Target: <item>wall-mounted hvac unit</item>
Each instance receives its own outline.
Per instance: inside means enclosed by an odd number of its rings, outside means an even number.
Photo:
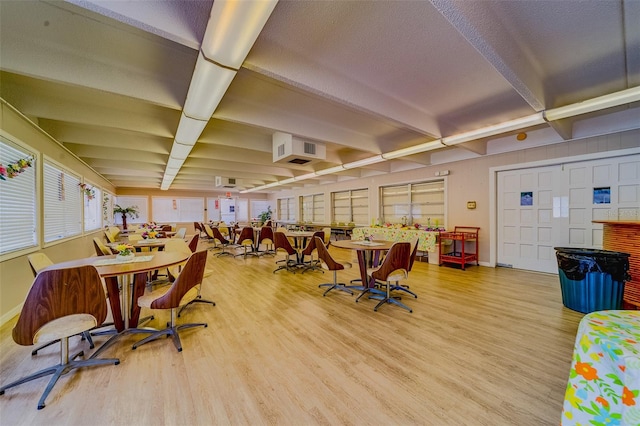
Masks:
[[[239,179],[233,178],[228,178],[219,176],[215,176],[215,187],[226,188],[236,188],[240,183]]]
[[[277,132],[272,135],[273,151],[273,162],[300,164],[306,164],[315,160],[326,160],[326,148],[323,143],[304,141],[292,136],[291,134]]]

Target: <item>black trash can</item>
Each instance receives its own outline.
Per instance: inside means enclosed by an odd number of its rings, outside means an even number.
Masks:
[[[556,252],[563,303],[567,308],[584,313],[602,310],[621,309],[625,281],[630,279],[628,274],[630,254],[626,253],[596,249],[555,247]]]

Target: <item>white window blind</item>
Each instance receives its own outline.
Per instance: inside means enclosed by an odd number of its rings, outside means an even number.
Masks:
[[[12,178],[6,177],[6,180],[0,180],[0,254],[3,254],[37,245],[36,223],[36,165],[34,159],[31,167],[26,168],[23,172]],[[0,138],[0,164],[6,169],[7,165],[12,164],[21,159],[33,156],[33,154],[8,142],[4,138]]]
[[[94,195],[91,196],[86,193],[83,194],[84,204],[84,227],[85,231],[92,231],[101,228],[102,224],[102,193],[100,189],[92,185],[87,183],[85,188]]]
[[[301,197],[302,199],[301,203],[302,207],[302,222],[311,222],[318,223],[323,222],[324,218],[324,194],[314,194]]]
[[[368,193],[368,189],[359,189],[332,193],[333,204],[332,205],[333,210],[332,221],[338,223],[354,223],[361,226],[368,224],[369,209]]]
[[[113,206],[118,205],[123,208],[131,207],[133,206],[137,207],[138,213],[138,218],[133,218],[127,217],[127,223],[149,223],[148,206],[148,197],[144,196],[117,196]],[[114,217],[114,223],[122,226],[122,215],[117,213]],[[111,212],[112,216],[113,212]]]
[[[49,242],[77,235],[82,232],[82,192],[79,186],[80,181],[79,177],[45,159],[44,166],[44,241]]]
[[[204,198],[186,198],[152,197],[152,201],[153,221],[160,223],[193,222],[204,222]]]

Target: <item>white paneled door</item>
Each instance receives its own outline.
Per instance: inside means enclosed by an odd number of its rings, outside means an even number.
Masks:
[[[498,264],[512,266],[516,268],[544,272],[557,273],[554,247],[602,248],[602,224],[592,224],[592,220],[640,220],[640,155],[628,156],[550,166],[498,172],[498,218]]]

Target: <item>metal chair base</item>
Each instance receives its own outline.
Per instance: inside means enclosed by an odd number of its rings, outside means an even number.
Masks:
[[[91,358],[86,360],[74,361],[74,359],[85,354],[82,351],[72,357],[70,362],[67,356],[68,346],[68,337],[57,341],[63,345],[61,351],[61,363],[55,366],[46,368],[11,383],[0,388],[0,395],[3,395],[7,389],[29,382],[48,375],[52,375],[50,380],[41,397],[38,402],[38,410],[45,408],[45,401],[51,391],[60,377],[75,369],[86,367],[111,364],[117,365],[121,362],[117,358],[105,359],[99,359]]]
[[[200,295],[198,295],[196,299],[192,300],[183,306],[178,310],[177,317],[180,317],[183,310],[190,305],[194,303],[202,303],[209,304],[213,306],[217,306],[215,302],[203,299],[202,299]]]
[[[182,352],[182,347],[178,332],[183,329],[197,327],[199,326],[208,327],[208,323],[190,323],[177,326],[172,326],[156,332],[134,344],[131,349],[135,350],[138,347],[145,344],[157,339],[163,336],[171,336],[174,344],[176,347],[178,352]]]

